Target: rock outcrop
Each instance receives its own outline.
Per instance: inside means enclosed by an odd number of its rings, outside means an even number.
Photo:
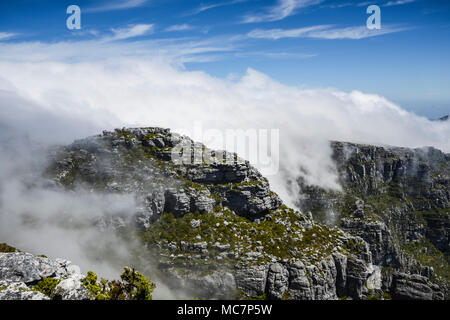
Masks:
[[[221,153],[215,152],[195,143],[187,137],[172,133],[168,129],[154,128],[141,128],[137,129],[123,129],[112,132],[105,132],[101,135],[77,141],[67,147],[55,149],[52,158],[53,164],[46,173],[60,184],[70,188],[76,185],[87,185],[103,192],[133,193],[141,205],[141,210],[135,214],[136,222],[145,229],[150,221],[158,219],[163,212],[170,212],[177,216],[182,216],[190,212],[211,212],[214,207],[220,205],[229,207],[238,214],[254,219],[280,207],[281,201],[277,195],[271,192],[267,180],[254,168],[248,162],[238,158],[235,154]]]
[[[364,284],[370,274],[371,257],[363,240],[344,233],[338,229],[325,227],[315,222],[309,217],[284,206],[278,196],[270,190],[269,182],[246,161],[240,159],[234,154],[210,150],[186,137],[171,133],[168,129],[152,128],[132,128],[105,132],[101,135],[77,141],[70,146],[55,149],[51,157],[53,165],[47,170],[47,176],[65,188],[72,189],[79,185],[103,192],[127,193],[135,195],[139,208],[134,214],[127,213],[109,221],[115,230],[125,225],[134,225],[144,231],[144,241],[160,262],[158,267],[174,288],[184,289],[199,297],[224,297],[228,298],[264,296],[273,299],[335,299],[346,296],[362,300],[367,293],[364,289]],[[106,229],[108,221],[102,220],[101,226]],[[358,269],[352,261],[359,261]]]
[[[0,300],[46,300],[53,299],[76,300],[87,300],[91,299],[89,292],[82,284],[84,277],[80,272],[80,268],[63,259],[52,259],[27,253],[20,252],[0,253]],[[52,293],[44,294],[37,289],[41,281],[45,281],[53,278],[55,287]]]
[[[324,223],[337,226],[348,232],[365,240],[368,244],[372,255],[373,263],[385,269],[384,275],[385,292],[398,299],[439,299],[449,294],[448,290],[450,282],[449,270],[450,194],[450,155],[433,148],[412,149],[389,147],[379,147],[338,142],[332,142],[331,146],[333,150],[336,166],[343,191],[331,191],[307,185],[301,179],[299,183],[302,195],[298,205],[305,211],[311,211],[315,219]]]

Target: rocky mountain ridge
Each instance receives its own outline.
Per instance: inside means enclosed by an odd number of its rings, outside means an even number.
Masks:
[[[343,191],[332,191],[306,185],[301,179],[298,184],[302,190],[299,199],[299,205],[305,211],[310,211],[318,221],[337,226],[346,231],[362,238],[368,243],[374,262],[384,270],[383,282],[384,289],[399,297],[418,298],[424,299],[432,294],[431,286],[439,287],[441,291],[440,295],[448,297],[449,277],[450,185],[450,155],[431,147],[427,148],[412,149],[392,147],[379,147],[339,142],[332,142],[333,155],[339,175],[340,183],[343,187]],[[408,295],[403,289],[396,289],[399,281],[408,283],[403,274],[399,277],[398,272],[409,274],[415,279],[414,288]],[[432,285],[425,285],[427,281]]]
[[[241,160],[234,154],[221,154],[201,146],[203,162],[177,164],[170,160],[174,148],[181,143],[190,146],[196,146],[190,139],[159,128],[134,128],[117,130],[78,141],[67,147],[56,149],[52,156],[52,164],[46,173],[60,185],[70,189],[77,185],[85,185],[102,192],[134,193],[140,208],[135,213],[117,217],[110,224],[117,228],[133,225],[142,230],[142,239],[159,263],[157,267],[171,284],[173,288],[186,290],[199,297],[258,297],[306,299],[336,299],[338,295],[335,283],[340,282],[339,294],[358,299],[369,293],[363,284],[375,272],[371,265],[371,258],[364,242],[341,231],[315,223],[311,218],[284,206],[278,196],[270,190],[269,182],[246,161]],[[218,154],[222,157],[212,162],[205,159]]]
[[[445,282],[436,281],[434,269],[421,264],[408,253],[396,239],[397,230],[377,218],[366,199],[350,198],[347,202],[347,194],[331,192],[300,184],[303,190],[302,213],[287,207],[271,189],[267,180],[247,162],[232,154],[210,150],[185,137],[161,128],[125,128],[77,141],[68,146],[54,148],[49,156],[50,164],[43,176],[54,182],[51,187],[72,190],[82,187],[93,192],[113,194],[129,194],[135,197],[137,205],[135,212],[125,212],[106,217],[92,217],[100,230],[112,230],[118,233],[134,230],[142,241],[142,248],[153,256],[156,263],[154,267],[174,290],[183,290],[202,298],[337,299],[442,299],[448,295]],[[377,154],[368,145],[354,163],[347,179],[355,194],[384,194],[386,181],[396,181],[403,164],[393,158],[387,162],[385,175],[379,173],[377,162],[368,156]],[[433,158],[433,175],[418,165],[419,176],[432,179],[428,188],[419,189],[420,195],[439,196],[428,204],[444,211],[448,209],[448,179],[437,174],[440,164],[435,167],[435,160],[448,166],[448,156],[434,149],[423,155],[426,162]],[[335,226],[327,226],[321,215],[339,206],[348,206],[350,214],[339,218]],[[347,152],[348,144],[334,143],[335,159],[341,159],[343,174],[353,151]],[[422,230],[395,223],[401,237],[420,237]],[[172,162],[174,152],[189,159],[200,149],[200,161]],[[445,247],[445,237],[438,226],[429,238]],[[409,182],[402,180],[399,190],[408,190]],[[181,144],[188,146],[181,153],[176,148]],[[409,206],[401,196],[398,201],[403,206]]]

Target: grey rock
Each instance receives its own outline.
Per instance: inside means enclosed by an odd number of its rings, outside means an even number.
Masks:
[[[10,283],[6,289],[0,290],[0,300],[48,300],[51,299],[42,293],[37,291],[33,291],[24,284],[26,283]],[[0,280],[0,286],[2,286],[1,282]]]
[[[251,297],[264,295],[265,291],[267,278],[268,268],[265,264],[260,266],[242,267],[237,270],[235,275],[236,283],[237,288],[243,292],[246,295]]]
[[[366,264],[361,260],[353,258],[347,259],[347,277],[346,286],[347,294],[354,299],[363,299],[363,287],[368,275]]]
[[[270,264],[267,279],[267,287],[268,297],[274,299],[282,299],[283,296],[289,285],[289,273],[287,269],[282,264],[278,263]]]
[[[17,252],[13,253],[0,254],[0,279],[9,282],[22,282],[26,284],[36,282],[47,277],[56,276],[57,272],[60,271],[60,266],[57,262],[47,258],[38,257],[28,253],[21,253]]]
[[[393,275],[392,290],[393,295],[396,299],[407,300],[433,300],[433,290],[429,287],[428,279],[419,275],[413,275],[402,273],[396,273]]]
[[[192,219],[190,223],[190,225],[192,228],[196,228],[200,226],[201,224],[201,220]]]
[[[89,292],[86,287],[83,286],[82,281],[85,277],[80,274],[74,273],[67,278],[62,280],[56,287],[53,293],[51,298],[57,300],[93,300],[90,296]]]

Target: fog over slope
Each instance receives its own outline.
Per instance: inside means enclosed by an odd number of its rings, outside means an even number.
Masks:
[[[307,183],[334,189],[339,188],[328,142],[332,140],[411,147],[432,146],[450,153],[450,122],[435,122],[408,112],[381,96],[357,91],[345,92],[330,88],[307,89],[280,84],[263,73],[249,68],[244,76],[236,80],[215,78],[201,71],[186,71],[179,60],[145,51],[131,56],[127,54],[136,48],[136,43],[122,43],[119,52],[105,58],[100,56],[116,49],[115,45],[91,42],[37,43],[0,44],[0,141],[2,145],[0,161],[0,241],[16,241],[12,243],[25,249],[45,251],[50,254],[68,258],[87,267],[96,259],[87,258],[86,249],[94,242],[99,248],[114,247],[117,254],[129,249],[112,237],[100,238],[91,230],[68,231],[54,223],[54,218],[62,215],[84,217],[133,207],[132,199],[123,198],[106,199],[101,195],[93,195],[83,190],[75,194],[47,190],[41,186],[42,181],[30,179],[38,171],[30,167],[32,162],[38,169],[46,165],[38,158],[48,145],[69,143],[75,139],[98,133],[105,129],[127,126],[156,126],[191,131],[196,122],[206,129],[280,129],[280,169],[279,174],[268,176],[274,190],[289,204],[296,202],[290,195],[298,195],[289,182],[300,176],[304,177]],[[27,215],[34,215],[40,221],[30,227],[23,218]],[[220,140],[202,141],[212,148],[223,149]],[[109,274],[108,267],[99,266],[105,274]]]

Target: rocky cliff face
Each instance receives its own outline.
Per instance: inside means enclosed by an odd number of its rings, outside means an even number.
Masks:
[[[77,141],[66,147],[54,148],[49,157],[50,164],[44,175],[55,182],[48,187],[75,190],[82,188],[99,193],[132,195],[138,203],[134,212],[117,213],[113,216],[92,218],[100,232],[135,232],[142,242],[142,249],[153,257],[159,276],[175,290],[181,289],[196,297],[207,298],[334,299],[388,299],[392,298],[441,299],[448,294],[441,270],[448,272],[448,264],[442,254],[448,247],[448,164],[449,156],[432,149],[426,151],[401,149],[392,150],[340,143],[333,143],[344,192],[331,192],[299,183],[303,191],[301,204],[305,210],[301,212],[288,208],[270,188],[268,181],[252,166],[235,155],[209,150],[185,137],[160,128],[134,128],[117,130]],[[423,254],[427,258],[433,257],[431,267],[410,252]],[[174,155],[181,159],[194,161],[174,162]],[[335,225],[329,225],[329,217],[335,217]],[[181,152],[177,147],[181,145],[185,146]]]
[[[332,142],[334,157],[343,191],[339,192],[326,190],[307,185],[302,181],[298,181],[302,191],[299,197],[299,205],[305,211],[311,211],[316,220],[331,225],[335,225],[352,234],[360,237],[368,243],[375,264],[382,268],[383,289],[394,297],[417,299],[437,299],[447,297],[450,280],[449,251],[450,207],[450,156],[432,148],[411,149],[387,147],[379,147],[337,142]]]
[[[51,157],[52,164],[45,174],[64,188],[87,187],[98,192],[134,194],[138,205],[136,212],[97,222],[100,227],[118,230],[132,226],[139,228],[141,238],[158,263],[158,268],[173,289],[182,289],[200,297],[238,298],[253,297],[267,297],[277,299],[332,299],[347,297],[362,299],[372,294],[374,289],[382,287],[376,276],[379,271],[372,266],[372,258],[367,245],[361,238],[352,236],[336,228],[330,228],[314,221],[311,217],[286,207],[270,188],[268,181],[252,166],[235,155],[209,150],[185,137],[160,128],[138,128],[117,130],[78,141],[67,147],[55,149]],[[174,149],[181,144],[188,147],[178,154],[185,159],[200,150],[200,160],[179,162],[173,160]]]

